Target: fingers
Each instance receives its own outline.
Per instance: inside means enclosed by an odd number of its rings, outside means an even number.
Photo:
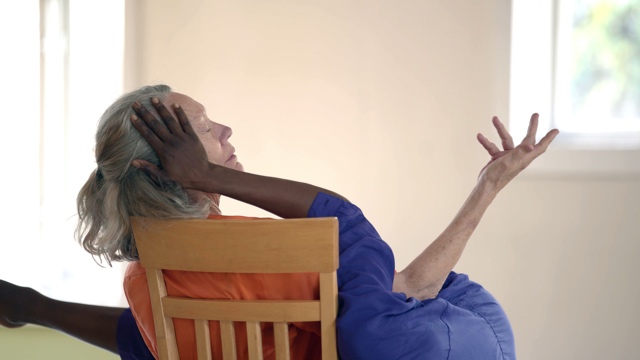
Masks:
[[[160,140],[164,142],[169,136],[171,134],[169,130],[156,116],[152,114],[147,110],[145,106],[136,101],[133,103],[132,107],[135,112],[144,122],[147,126],[149,130],[153,132]]]
[[[131,165],[144,172],[156,185],[160,185],[165,182],[171,180],[164,172],[154,165],[144,160],[132,160]]]
[[[166,129],[162,127],[160,121],[142,105],[136,101],[132,106],[134,110],[144,121],[160,140],[166,142],[169,137],[169,134],[174,134],[178,135],[182,133],[186,133],[193,137],[197,137],[186,114],[181,106],[177,103],[173,104],[173,109],[178,119],[177,121],[167,107],[155,97],[151,99],[151,103],[155,108],[166,126]]]
[[[173,105],[174,110],[178,118],[179,124],[183,132],[191,136],[192,137],[196,137],[197,139],[197,135],[194,130],[184,110],[181,106],[176,103],[176,104]]]
[[[150,144],[153,149],[157,152],[161,149],[163,142],[156,134],[147,124],[147,123],[135,115],[131,115],[130,119],[134,127],[146,141]]]
[[[504,150],[510,150],[514,149],[513,139],[504,125],[499,119],[498,117],[494,116],[492,122],[498,133],[501,140],[502,146]],[[481,134],[478,134],[477,139],[481,144],[489,153],[492,157],[502,152],[498,146],[493,143]]]
[[[162,120],[166,125],[170,132],[176,134],[181,130],[181,127],[173,116],[161,101],[160,102],[158,98],[154,97],[150,100],[152,104],[158,112]]]
[[[554,129],[550,131],[539,141],[538,145],[537,143],[534,148],[536,153],[536,156],[538,156],[546,151],[548,147],[555,138],[559,133],[558,129]]]
[[[491,156],[493,156],[499,153],[500,153],[500,149],[493,143],[481,134],[477,134],[477,139],[480,143],[488,152]]]
[[[522,144],[529,145],[530,145],[532,148],[535,143],[535,141],[538,125],[538,117],[539,117],[537,113],[533,113],[531,117],[529,125],[526,136],[525,137],[522,142]]]
[[[497,116],[494,116],[492,120],[493,124],[495,127],[500,137],[502,144],[504,150],[510,150],[514,148],[513,139],[504,125]]]

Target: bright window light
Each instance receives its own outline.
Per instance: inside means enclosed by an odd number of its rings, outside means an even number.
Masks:
[[[570,133],[589,134],[635,133],[640,135],[640,0],[573,0],[559,2],[557,9],[555,99],[555,114],[554,118],[556,126]]]
[[[525,133],[528,117],[534,111],[541,112],[542,130],[558,127],[562,133],[554,145],[572,149],[631,150],[640,148],[640,49],[640,0],[513,0],[512,15],[511,110],[510,129],[519,137]]]
[[[37,266],[46,255],[41,251],[40,230],[40,74],[40,61],[39,0],[14,2],[10,11],[0,11],[0,34],[4,51],[0,65],[0,92],[3,103],[3,139],[0,143],[0,155],[2,159],[2,176],[0,176],[0,186],[3,190],[2,195],[3,206],[0,260],[0,276],[26,284],[37,270],[28,267]]]
[[[9,125],[12,135],[0,144],[6,171],[1,179],[10,212],[4,216],[2,248],[0,255],[0,275],[7,280],[33,287],[52,297],[79,302],[109,305],[123,305],[122,286],[122,265],[101,268],[74,240],[74,231],[77,220],[75,200],[79,190],[96,166],[93,150],[97,121],[108,105],[123,92],[124,0],[87,1],[83,0],[25,0],[14,3],[10,12],[3,12],[1,24],[3,33],[11,33],[3,45],[17,55],[2,63],[3,97],[8,104]]]

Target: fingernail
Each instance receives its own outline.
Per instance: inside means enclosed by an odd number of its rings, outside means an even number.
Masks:
[[[133,121],[137,121],[138,119],[138,117],[134,114],[133,113],[130,117],[131,120]]]
[[[151,97],[151,102],[154,104],[158,104],[159,102],[158,98],[154,97],[152,99]]]
[[[136,108],[140,108],[140,103],[136,101],[132,104],[132,107],[138,109]]]
[[[140,164],[137,160],[133,160],[131,163],[131,165],[135,167],[136,168],[140,168]]]
[[[173,106],[175,109],[179,109],[180,107],[181,106],[177,103],[174,103]]]

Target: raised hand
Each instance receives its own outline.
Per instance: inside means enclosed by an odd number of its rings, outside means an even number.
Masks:
[[[160,115],[160,121],[142,105],[134,102],[133,108],[138,116],[132,115],[131,120],[134,126],[142,136],[156,152],[162,164],[162,171],[153,165],[143,160],[134,160],[133,165],[140,168],[153,178],[160,181],[167,178],[176,181],[186,188],[200,190],[198,185],[211,165],[203,145],[193,129],[185,112],[177,103],[172,107],[178,119],[177,121],[161,101],[155,98],[151,102]]]
[[[487,151],[492,158],[489,162],[482,170],[479,177],[481,181],[486,181],[495,186],[497,191],[501,190],[510,181],[529,165],[533,160],[545,152],[549,145],[559,132],[556,128],[550,131],[536,144],[536,136],[538,125],[538,114],[534,113],[531,117],[530,122],[526,136],[519,145],[515,146],[511,136],[505,127],[500,121],[498,117],[494,117],[492,121],[497,131],[502,143],[502,150],[496,145],[481,134],[477,134],[477,138],[480,143]]]
[[[11,328],[20,327],[26,325],[26,321],[22,320],[22,315],[25,305],[34,305],[29,303],[30,298],[27,296],[33,296],[36,291],[26,288],[20,287],[2,280],[0,280],[0,326]]]

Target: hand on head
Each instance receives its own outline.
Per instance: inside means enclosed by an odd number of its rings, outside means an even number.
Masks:
[[[505,127],[496,116],[493,119],[493,123],[497,131],[502,143],[502,150],[492,142],[481,134],[477,134],[477,138],[480,143],[487,151],[492,158],[489,162],[482,170],[479,177],[481,181],[486,181],[495,186],[497,190],[501,189],[510,181],[529,165],[532,161],[546,151],[549,145],[558,134],[559,130],[555,129],[550,131],[536,144],[536,135],[538,124],[538,113],[531,116],[529,127],[526,136],[519,145],[515,146],[511,136]]]
[[[131,119],[134,126],[155,151],[160,159],[162,166],[162,171],[148,162],[141,160],[134,160],[132,164],[144,171],[153,179],[168,178],[178,182],[187,189],[198,189],[198,182],[202,179],[204,174],[212,164],[208,160],[206,151],[191,125],[183,109],[176,103],[173,108],[179,120],[176,120],[162,102],[152,98],[152,103],[160,115],[161,120],[158,119],[139,103],[134,103],[133,108],[138,116],[132,115]]]

